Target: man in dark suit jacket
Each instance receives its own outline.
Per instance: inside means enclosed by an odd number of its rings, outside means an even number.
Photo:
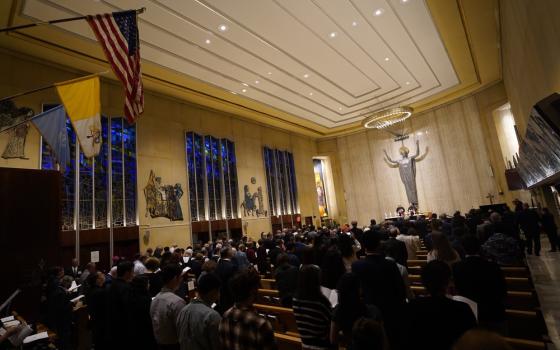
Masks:
[[[404,283],[396,264],[385,259],[384,255],[379,253],[380,245],[380,235],[371,231],[364,232],[363,238],[366,255],[365,259],[361,259],[353,263],[352,268],[352,272],[356,274],[360,280],[365,303],[375,305],[381,310],[389,340],[392,348],[399,348],[400,341],[402,340],[400,322],[402,322],[402,310],[404,309],[406,296]]]
[[[133,278],[134,274],[133,270],[134,266],[132,262],[128,261],[121,261],[117,267],[117,278],[113,279],[108,291],[107,298],[106,343],[109,349],[124,349],[129,347],[129,339],[134,336],[134,330],[130,329],[130,322],[128,306],[131,289],[130,282]]]
[[[216,271],[216,275],[220,278],[221,282],[220,295],[220,302],[216,310],[222,314],[226,311],[233,306],[233,296],[229,286],[229,282],[236,272],[237,271],[236,266],[231,260],[233,256],[233,250],[229,247],[224,247],[220,252],[220,259],[217,266]]]
[[[528,203],[523,203],[523,209],[518,215],[518,222],[525,235],[526,239],[527,249],[527,254],[533,254],[533,244],[534,246],[534,252],[536,256],[540,255],[541,246],[540,235],[539,217],[536,211],[530,209]]]
[[[65,268],[64,274],[72,277],[75,279],[79,278],[82,272],[79,266],[78,259],[73,257],[71,266],[67,268]]]
[[[392,254],[390,254],[395,260],[398,263],[404,266],[407,266],[408,254],[406,247],[406,244],[402,241],[396,239],[399,232],[397,228],[392,228],[390,231],[388,240],[383,241],[383,251],[386,252],[391,251]]]
[[[406,314],[401,316],[406,325],[408,332],[406,339],[407,343],[406,349],[413,349],[450,350],[455,342],[460,338],[463,333],[472,328],[476,327],[476,320],[469,306],[465,303],[452,300],[446,296],[447,290],[451,276],[451,270],[445,262],[435,260],[428,263],[422,270],[422,281],[429,293],[429,297],[413,299],[408,305]]]
[[[453,266],[453,272],[455,284],[458,294],[468,298],[476,302],[478,306],[478,319],[481,326],[488,329],[498,331],[502,330],[505,323],[505,299],[507,295],[507,287],[504,276],[500,268],[496,263],[485,260],[479,255],[480,244],[477,238],[473,236],[468,236],[463,239],[463,245],[466,255],[464,259]]]

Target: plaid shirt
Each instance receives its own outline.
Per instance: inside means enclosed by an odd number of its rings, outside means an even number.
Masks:
[[[223,318],[219,325],[219,333],[222,349],[227,350],[276,350],[277,348],[275,341],[273,328],[268,320],[257,314],[251,307],[251,309],[235,305],[223,314]]]

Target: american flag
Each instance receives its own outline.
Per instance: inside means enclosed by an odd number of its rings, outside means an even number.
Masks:
[[[125,92],[125,96],[124,111],[125,117],[130,124],[134,123],[139,115],[143,112],[144,100],[142,81],[141,77],[139,36],[137,22],[137,14],[135,10],[107,14],[93,15],[87,16],[87,20],[89,24],[102,46],[106,56],[114,72],[123,85]]]

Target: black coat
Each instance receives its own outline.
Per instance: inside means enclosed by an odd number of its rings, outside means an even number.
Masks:
[[[463,333],[472,328],[476,327],[476,320],[469,306],[465,303],[452,300],[444,296],[439,297],[429,297],[414,299],[407,306],[407,312],[401,317],[403,321],[407,323],[406,349],[450,350],[454,344]]]
[[[229,286],[229,282],[236,272],[236,266],[229,260],[221,259],[218,263],[215,273],[219,277],[221,281],[220,298],[220,302],[218,308],[219,312],[223,314],[226,311],[234,305],[233,295],[231,290]]]
[[[389,239],[383,242],[383,251],[388,255],[394,258],[396,262],[404,266],[407,266],[408,254],[407,250],[406,245],[403,241],[398,240],[395,238],[390,237]]]
[[[501,322],[505,321],[505,299],[507,295],[507,287],[503,273],[500,268],[496,263],[488,261],[479,256],[468,256],[453,266],[453,272],[456,289],[460,295],[468,298],[474,301],[478,304],[478,319],[481,324]]]
[[[106,334],[106,342],[108,349],[122,349],[127,348],[130,344],[129,340],[133,337],[135,332],[131,327],[129,320],[128,307],[131,289],[130,283],[118,278],[112,280],[112,282],[108,289],[107,301]]]
[[[297,287],[298,273],[299,269],[289,264],[284,264],[276,268],[276,272],[275,277],[277,288],[279,292],[280,301],[282,305],[287,307],[291,307],[292,303],[292,299]]]

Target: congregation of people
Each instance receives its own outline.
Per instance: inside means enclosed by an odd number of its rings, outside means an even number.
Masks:
[[[273,233],[263,233],[257,241],[244,236],[238,240],[224,238],[183,248],[175,246],[151,249],[130,259],[115,258],[111,269],[106,273],[97,269],[94,262],[81,267],[75,259],[69,268],[55,267],[50,269],[45,289],[45,322],[57,335],[59,349],[73,349],[72,300],[78,291],[69,291],[74,280],[84,297],[81,301],[87,309],[93,347],[97,349],[179,349],[184,350],[245,349],[277,349],[272,322],[254,309],[263,276],[275,279],[281,306],[292,308],[303,349],[337,349],[340,345],[350,350],[399,349],[466,349],[481,341],[497,344],[497,349],[509,349],[502,337],[507,331],[505,310],[506,282],[500,267],[522,265],[527,254],[540,255],[540,232],[547,233],[553,252],[559,247],[553,216],[546,209],[536,210],[517,201],[514,210],[487,213],[472,209],[466,216],[460,213],[388,219],[379,223],[372,219],[369,226],[360,228],[357,222],[318,229],[311,227],[284,229]],[[418,297],[412,292],[407,265],[423,247],[427,250],[427,263],[422,269],[420,278],[428,296]]]

